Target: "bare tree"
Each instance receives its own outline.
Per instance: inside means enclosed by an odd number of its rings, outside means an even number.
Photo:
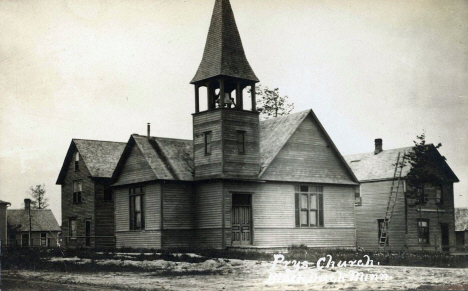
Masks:
[[[46,191],[44,183],[41,185],[36,185],[35,187],[31,186],[29,192],[28,190],[28,194],[32,197],[31,206],[32,209],[44,209],[48,207],[49,205],[48,201],[50,200],[45,196]]]

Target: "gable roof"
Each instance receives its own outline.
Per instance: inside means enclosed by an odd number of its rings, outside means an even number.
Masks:
[[[412,151],[413,147],[405,147],[396,149],[384,150],[377,154],[373,152],[343,156],[357,177],[361,182],[366,181],[373,181],[393,179],[394,175],[395,165],[399,152],[400,156]],[[427,144],[431,152],[435,153],[441,161],[440,166],[447,176],[450,177],[452,182],[458,182],[458,179],[448,165],[443,159],[437,149],[431,144]],[[411,166],[406,162],[402,170],[402,177],[405,177],[409,173]]]
[[[193,144],[192,140],[173,139],[169,138],[153,137],[149,139],[145,136],[133,134],[130,139],[124,153],[119,162],[118,168],[120,169],[127,159],[132,147],[137,146],[140,150],[154,173],[157,179],[166,180],[173,180],[192,181],[193,177],[192,173],[194,168],[193,159]],[[114,178],[117,178],[120,172],[116,171]],[[112,184],[115,185],[119,185],[119,182]]]
[[[229,0],[216,0],[213,12],[210,26],[206,42],[202,60],[196,73],[191,82],[192,84],[212,77],[222,75],[240,78],[257,82],[259,81],[249,64],[245,55],[240,36]]]
[[[55,217],[50,209],[31,209],[31,231],[61,231],[60,226],[59,226]],[[29,215],[28,210],[24,209],[7,209],[7,222],[9,227],[17,226],[19,227],[18,231],[29,231]]]
[[[67,171],[69,163],[73,160],[73,154],[77,149],[92,177],[97,178],[111,178],[114,171],[127,143],[106,141],[91,140],[73,139],[70,146],[63,164],[58,178],[56,184],[62,184]]]
[[[464,231],[468,230],[468,209],[456,208],[455,209],[455,231]]]
[[[297,113],[283,116],[272,119],[261,121],[260,126],[260,146],[261,168],[260,177],[264,174],[269,166],[274,160],[278,154],[298,128],[301,123],[309,116],[315,121],[325,138],[337,155],[339,159],[354,182],[359,183],[353,172],[348,165],[332,140],[314,113],[312,109],[308,109]]]

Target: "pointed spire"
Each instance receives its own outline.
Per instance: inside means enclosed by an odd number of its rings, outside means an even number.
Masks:
[[[195,83],[209,78],[221,75],[230,76],[257,82],[259,81],[249,64],[246,58],[231,6],[229,0],[216,0],[202,60],[197,72],[191,83]]]

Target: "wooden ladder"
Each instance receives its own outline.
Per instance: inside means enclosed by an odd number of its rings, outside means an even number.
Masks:
[[[395,205],[397,200],[399,188],[402,183],[401,177],[404,164],[404,156],[399,152],[396,162],[394,172],[394,176],[392,182],[389,198],[387,205],[384,222],[381,228],[381,234],[379,240],[379,246],[385,248],[386,244],[387,245],[389,225],[391,221]]]

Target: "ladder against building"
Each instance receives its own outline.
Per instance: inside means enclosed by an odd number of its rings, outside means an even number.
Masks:
[[[385,218],[382,224],[379,241],[379,246],[384,248],[387,244],[388,238],[388,233],[389,225],[391,221],[393,214],[394,209],[397,199],[399,190],[402,184],[402,178],[401,180],[402,171],[404,164],[404,154],[398,153],[394,171],[394,175],[391,186],[389,198],[386,209]]]

